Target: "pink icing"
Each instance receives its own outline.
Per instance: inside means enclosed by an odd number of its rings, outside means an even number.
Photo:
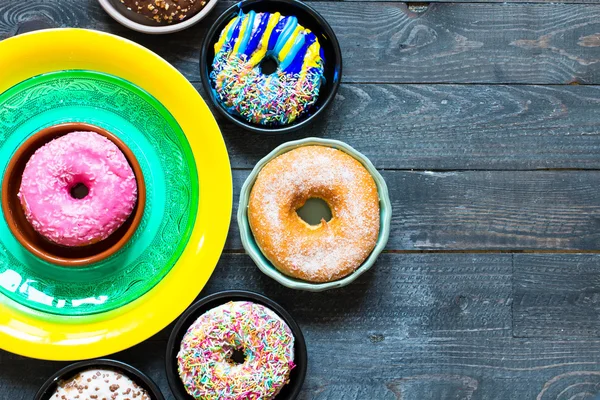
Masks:
[[[94,132],[73,132],[47,143],[36,151],[25,166],[19,196],[27,219],[34,229],[48,240],[64,246],[80,246],[95,243],[108,237],[123,224],[132,212],[137,200],[137,183],[131,167],[118,147],[108,139]],[[71,188],[81,183],[89,189],[88,195],[80,200],[71,196]]]

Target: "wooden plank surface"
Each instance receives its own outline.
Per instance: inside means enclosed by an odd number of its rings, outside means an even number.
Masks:
[[[225,255],[202,295],[229,288],[256,290],[272,297],[292,313],[304,331],[309,349],[310,367],[301,399],[335,400],[350,399],[511,399],[518,400],[539,398],[545,400],[569,398],[557,396],[565,389],[574,398],[584,398],[584,392],[595,390],[600,382],[600,342],[596,339],[564,340],[532,340],[512,337],[511,311],[512,305],[512,254],[384,254],[369,273],[359,278],[355,284],[329,293],[316,294],[285,289],[259,272],[246,255]],[[0,393],[12,400],[29,400],[45,379],[66,363],[34,361],[0,351]],[[155,379],[171,400],[163,367],[169,327],[152,339],[113,357],[138,367]]]
[[[252,168],[257,161],[281,143],[306,136],[319,136],[341,140],[352,145],[368,157],[380,169],[431,169],[435,170],[482,169],[522,170],[527,169],[561,168],[600,169],[600,119],[597,115],[600,104],[600,86],[571,86],[441,85],[343,84],[334,103],[323,119],[295,134],[269,138],[245,132],[227,121],[215,110],[215,115],[226,140],[233,168]],[[202,95],[209,100],[199,83],[195,85]]]
[[[499,5],[473,4],[445,4],[433,5],[423,14],[413,15],[394,4],[380,3],[354,3],[341,6],[334,3],[320,3],[316,8],[328,17],[344,49],[345,62],[344,81],[349,82],[419,82],[518,83],[597,83],[600,77],[598,69],[594,65],[600,62],[600,56],[594,39],[600,31],[600,6],[507,4]]]
[[[347,330],[332,332],[332,337],[312,337],[308,339],[311,350],[311,358],[306,381],[299,400],[395,400],[399,399],[422,400],[457,399],[464,400],[519,400],[532,399],[549,400],[582,399],[593,400],[600,384],[599,340],[557,340],[535,341],[517,338],[465,339],[400,339],[384,328],[384,340],[374,342],[362,331]],[[36,362],[39,375],[31,374],[31,361],[1,352],[0,363],[10,366],[0,378],[0,390],[11,400],[29,400],[46,378],[61,367],[65,363]],[[164,389],[168,386],[164,370],[164,348],[152,342],[146,342],[114,356],[145,371]],[[166,399],[173,400],[173,396],[167,392]]]
[[[519,337],[552,337],[556,338],[577,337],[600,337],[600,277],[599,273],[600,255],[594,254],[516,254],[514,261],[514,334]]]
[[[339,398],[340,386],[350,384],[351,390],[343,391],[346,399],[363,399],[371,391],[376,399],[394,397],[388,386],[402,385],[401,378],[419,373],[440,374],[439,394],[451,390],[459,390],[451,374],[443,378],[443,365],[427,367],[429,363],[441,362],[444,357],[457,357],[452,361],[458,368],[462,357],[476,357],[472,352],[489,340],[511,337],[511,255],[478,255],[456,254],[437,255],[405,254],[384,254],[370,271],[360,277],[353,285],[328,293],[312,293],[287,290],[260,272],[245,254],[223,256],[203,295],[226,289],[247,289],[264,293],[284,306],[294,317],[303,329],[309,348],[310,370],[302,398],[328,399]],[[29,399],[45,379],[65,363],[34,361],[0,352],[0,392],[12,400]],[[164,369],[164,356],[169,327],[152,339],[114,357],[139,367],[157,380],[164,391],[168,393]],[[441,345],[440,356],[423,359],[423,354]],[[472,378],[493,381],[493,373],[487,376],[477,375]],[[497,361],[486,361],[482,353],[476,362],[491,362],[503,365]],[[371,362],[376,359],[381,359],[381,369]],[[350,381],[361,375],[365,378],[359,383]],[[456,345],[457,338],[465,339],[464,345]],[[495,341],[496,346],[505,346],[504,341]],[[471,373],[477,374],[476,368],[467,368]],[[412,387],[412,392],[425,389]],[[35,364],[35,375],[30,369]],[[477,345],[465,345],[472,341]]]
[[[410,11],[417,14],[425,12],[431,3],[466,3],[470,4],[475,3],[540,3],[565,4],[598,4],[598,0],[449,0],[432,0],[426,1],[418,0],[406,0],[401,3],[406,4]],[[337,1],[352,2],[383,2],[398,3],[398,0],[339,0]],[[325,1],[323,0],[306,0],[310,2],[319,1]]]
[[[409,10],[403,3],[353,2],[314,2],[314,6],[332,25],[343,49],[344,65],[343,81],[347,83],[520,83],[559,84],[570,83],[593,84],[600,83],[600,4],[579,5],[575,4],[477,4],[443,3],[431,5],[425,13],[417,14]],[[199,81],[198,57],[200,45],[210,23],[231,3],[221,2],[205,22],[194,28],[172,35],[156,36],[134,33],[112,21],[94,0],[40,0],[21,2],[3,0],[0,15],[0,39],[16,33],[20,24],[32,20],[40,20],[54,26],[73,26],[103,30],[128,37],[156,51],[172,63],[192,81]]]
[[[449,250],[599,250],[600,243],[600,171],[516,171],[418,172],[384,170],[382,174],[388,186],[393,208],[392,227],[387,249],[392,251]],[[226,249],[242,251],[236,219],[239,191],[249,171],[236,169],[233,173],[234,189],[234,204],[232,221]]]
[[[212,278],[200,297],[213,292],[234,289],[257,291],[265,294],[289,310],[300,325],[310,331],[310,335],[327,335],[333,332],[343,331],[348,326],[358,327],[371,333],[369,337],[375,341],[380,339],[377,332],[382,324],[398,328],[397,335],[406,337],[508,337],[512,335],[511,310],[512,288],[512,256],[507,254],[399,254],[388,253],[381,256],[373,268],[351,285],[332,292],[311,293],[286,289],[260,272],[248,256],[244,254],[224,254],[221,259]],[[167,340],[170,329],[166,329],[151,339],[159,342]]]
[[[597,272],[600,254],[514,254],[522,252],[600,251],[600,156],[600,91],[600,44],[600,3],[596,0],[530,1],[473,0],[419,4],[370,1],[312,2],[338,33],[344,55],[344,83],[325,119],[292,136],[270,137],[247,134],[218,117],[234,167],[234,216],[224,256],[201,296],[224,289],[247,289],[264,293],[284,306],[299,321],[308,342],[310,364],[301,399],[335,400],[340,399],[515,399],[595,399],[600,393],[600,339]],[[257,160],[281,143],[309,135],[344,140],[368,156],[382,172],[390,189],[394,210],[390,243],[371,271],[346,288],[320,294],[287,290],[262,274],[242,251],[235,217],[240,186]],[[84,27],[118,34],[151,48],[178,68],[201,92],[197,65],[200,45],[210,23],[232,2],[221,2],[206,22],[182,33],[157,37],[131,32],[108,17],[95,0],[0,0],[0,39],[40,27]],[[66,363],[31,360],[0,351],[0,399],[29,400],[45,379]],[[155,379],[171,400],[164,370],[164,354],[171,325],[144,343],[112,356],[138,367]]]

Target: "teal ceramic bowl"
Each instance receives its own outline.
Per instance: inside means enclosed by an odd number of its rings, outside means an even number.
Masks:
[[[316,138],[307,138],[300,140],[287,142],[278,147],[258,162],[245,182],[241,191],[238,212],[237,216],[243,247],[253,260],[261,271],[285,286],[294,289],[317,292],[342,287],[348,285],[370,268],[384,248],[389,238],[392,209],[387,187],[383,178],[370,161],[363,155],[345,143],[335,140]],[[254,238],[249,224],[247,212],[250,193],[259,172],[270,160],[284,153],[299,147],[308,145],[318,145],[332,147],[347,153],[359,161],[370,172],[374,179],[378,190],[380,206],[380,230],[378,239],[375,247],[371,254],[359,268],[351,274],[339,280],[323,283],[313,283],[289,277],[278,270],[272,264],[262,253]]]

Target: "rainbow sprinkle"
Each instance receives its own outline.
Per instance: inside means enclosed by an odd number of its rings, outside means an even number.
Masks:
[[[247,400],[271,399],[276,396],[284,385],[288,383],[291,370],[295,367],[294,360],[294,337],[286,323],[271,310],[261,305],[250,302],[229,302],[206,312],[193,323],[184,336],[177,358],[180,377],[188,393],[196,399],[211,400]],[[231,360],[234,350],[242,349],[246,360],[240,365]]]
[[[215,45],[215,55],[210,76],[216,96],[230,113],[240,116],[250,122],[270,126],[277,126],[289,124],[310,110],[317,100],[322,82],[324,70],[324,54],[315,35],[309,30],[298,24],[297,17],[276,14],[250,12],[246,15],[240,11],[239,15],[230,22],[221,33],[219,40]],[[267,57],[273,58],[278,65],[277,70],[269,75],[262,74],[261,61]]]

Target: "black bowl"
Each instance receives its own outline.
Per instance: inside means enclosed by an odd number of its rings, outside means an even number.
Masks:
[[[164,400],[165,398],[155,383],[147,376],[136,368],[122,362],[108,359],[97,359],[78,362],[70,365],[60,370],[47,380],[35,396],[34,400],[48,400],[55,393],[59,380],[66,380],[85,370],[96,368],[105,368],[119,371],[128,377],[138,385],[146,390],[150,396],[152,400]]]
[[[325,19],[312,8],[299,0],[247,0],[236,4],[224,12],[215,22],[206,36],[203,44],[200,59],[200,73],[204,89],[214,105],[226,118],[235,124],[252,132],[272,134],[287,133],[300,129],[314,120],[334,99],[340,84],[342,72],[342,59],[341,50],[337,39],[332,29]],[[230,20],[237,16],[241,8],[245,14],[251,10],[258,12],[279,12],[283,15],[292,15],[297,17],[299,24],[311,30],[317,37],[325,55],[324,75],[325,79],[321,87],[318,99],[312,110],[288,125],[273,127],[266,126],[249,122],[242,118],[229,113],[220,101],[216,97],[209,76],[212,69],[212,63],[214,56],[214,45],[218,40],[221,32]]]
[[[266,297],[253,292],[237,290],[231,290],[217,293],[200,300],[192,305],[180,318],[173,329],[168,342],[166,356],[166,369],[168,381],[172,392],[177,400],[193,400],[192,396],[187,393],[178,373],[177,358],[181,341],[187,330],[200,316],[209,310],[231,301],[250,301],[268,307],[284,320],[291,330],[295,338],[295,347],[294,362],[296,366],[290,374],[290,382],[282,388],[274,400],[295,400],[299,394],[305,379],[308,361],[306,345],[303,335],[299,327],[290,315],[278,304]]]

